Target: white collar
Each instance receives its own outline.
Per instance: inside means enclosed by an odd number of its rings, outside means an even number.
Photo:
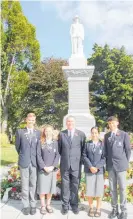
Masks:
[[[46,143],[49,144],[50,144],[54,141],[52,140],[47,140],[46,138]]]
[[[71,130],[68,129],[68,133],[71,133],[69,132],[74,133],[75,132],[75,128]]]
[[[27,126],[28,134],[31,130],[32,134],[34,129],[32,128],[28,128]]]

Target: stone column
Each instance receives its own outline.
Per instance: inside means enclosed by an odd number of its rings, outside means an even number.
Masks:
[[[68,82],[68,97],[69,105],[68,114],[64,117],[63,124],[63,125],[65,129],[66,122],[66,118],[69,114],[70,115],[74,116],[76,119],[76,125],[77,129],[82,130],[87,136],[90,132],[91,127],[95,126],[95,121],[94,116],[90,114],[89,103],[89,82],[93,74],[94,70],[94,66],[87,66],[87,60],[83,57],[71,57],[69,60],[69,66],[63,66],[62,68],[65,76]]]
[[[94,125],[95,127],[95,121],[94,116],[90,114],[89,105],[89,82],[93,74],[94,70],[94,66],[88,66],[87,64],[87,60],[84,55],[83,48],[84,32],[84,28],[78,16],[76,15],[73,20],[73,22],[70,28],[70,32],[72,47],[72,53],[70,58],[69,59],[69,66],[63,66],[62,68],[64,72],[64,74],[68,82],[68,91],[69,107],[68,114],[64,117],[63,124],[64,128],[66,128],[66,118],[69,114],[70,115],[74,116],[76,119],[76,128],[82,130],[87,136],[90,132],[90,130]]]

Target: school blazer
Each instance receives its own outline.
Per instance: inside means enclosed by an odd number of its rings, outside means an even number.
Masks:
[[[118,130],[115,137],[114,141],[112,143],[111,136],[111,132],[107,133],[105,136],[105,138],[104,143],[105,147],[106,165],[107,171],[111,169],[112,169],[113,166],[115,170],[119,172],[124,171],[125,171],[128,169],[129,161],[131,153],[131,149],[129,135],[125,132],[121,130]]]
[[[93,148],[93,141],[90,141],[86,142],[83,152],[83,156],[84,168],[84,172],[87,173],[91,173],[90,168],[90,167],[94,166],[92,167],[97,167],[98,169],[97,175],[98,174],[102,174],[104,172],[105,158],[104,150],[104,146],[102,142],[103,141],[99,141],[95,151],[94,153]]]

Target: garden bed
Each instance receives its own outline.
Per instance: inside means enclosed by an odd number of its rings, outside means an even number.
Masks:
[[[8,197],[12,199],[19,200],[21,199],[21,188],[20,173],[17,165],[14,165],[8,172],[8,176],[2,179],[1,186],[1,197],[2,199],[4,195],[6,190],[10,188],[10,190],[8,193]],[[110,190],[108,184],[108,175],[106,171],[105,175],[104,194],[103,200],[106,201],[110,202],[111,201],[111,197]],[[85,195],[85,175],[83,172],[82,175],[79,190],[79,200],[81,201],[83,200],[87,200],[87,198]],[[57,191],[56,195],[53,195],[53,199],[56,200],[60,200],[61,182],[60,171],[58,171],[57,176]],[[127,201],[133,203],[133,183],[127,186]],[[130,162],[130,167],[128,171],[127,172],[127,180],[133,179],[133,162]]]

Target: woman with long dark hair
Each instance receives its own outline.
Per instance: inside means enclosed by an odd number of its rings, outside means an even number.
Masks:
[[[104,167],[105,163],[104,150],[103,144],[101,140],[99,138],[99,134],[98,129],[97,127],[93,127],[91,130],[91,140],[87,142],[86,141],[85,147],[83,153],[84,169],[86,177],[86,196],[88,196],[89,207],[89,211],[88,215],[91,217],[100,217],[101,215],[101,204],[102,198],[104,191]],[[94,213],[93,204],[93,199],[95,196],[97,204],[96,206],[96,210]]]

